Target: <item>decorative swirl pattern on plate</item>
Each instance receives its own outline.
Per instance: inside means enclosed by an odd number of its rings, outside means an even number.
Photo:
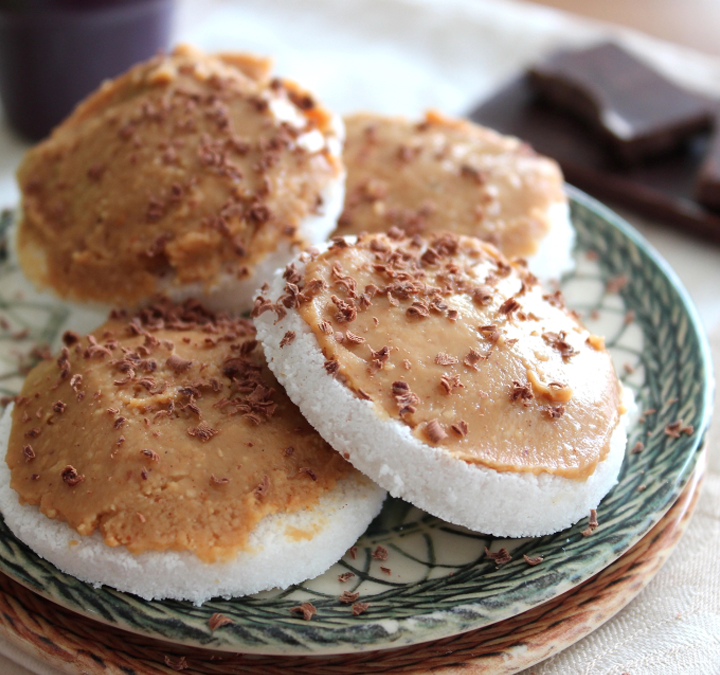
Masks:
[[[177,601],[150,602],[105,588],[96,589],[61,573],[31,552],[0,521],[0,570],[42,595],[73,610],[130,631],[188,645],[200,645],[219,650],[291,654],[327,654],[396,647],[455,634],[503,620],[557,596],[605,568],[649,531],[680,494],[694,468],[709,420],[712,386],[709,353],[696,313],[673,273],[637,234],[617,216],[578,191],[572,190],[572,217],[578,236],[578,270],[561,283],[570,305],[579,311],[592,331],[605,335],[620,374],[635,390],[640,410],[652,409],[632,429],[620,480],[598,509],[599,528],[590,536],[583,536],[585,521],[554,535],[532,539],[498,540],[443,522],[398,500],[391,500],[358,543],[355,557],[349,554],[324,575],[284,591],[268,592],[245,598],[211,600],[200,607]],[[33,334],[52,339],[52,332],[71,309],[53,303],[44,307],[43,321],[30,327]],[[343,591],[358,592],[369,607],[362,615],[353,616],[350,606],[337,599]],[[308,600],[317,607],[317,614],[308,623],[290,612],[291,607]],[[506,546],[514,560],[498,567],[483,554],[486,546],[493,551]],[[679,419],[695,430],[673,439],[663,431],[668,423]],[[12,284],[4,283],[0,307],[7,312],[13,311]],[[207,621],[218,611],[234,622],[212,632]],[[0,264],[0,277],[23,284],[11,262]],[[371,556],[379,544],[389,551],[383,562]],[[541,564],[530,567],[522,556],[545,558]],[[348,570],[356,575],[342,584],[337,575]],[[641,453],[630,452],[639,439],[645,446]]]

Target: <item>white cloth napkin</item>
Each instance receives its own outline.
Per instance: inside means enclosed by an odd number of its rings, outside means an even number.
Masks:
[[[720,96],[720,60],[636,33],[514,0],[306,0],[300,4],[294,0],[180,0],[175,36],[209,51],[228,50],[252,51],[275,57],[276,71],[301,83],[340,113],[361,109],[417,117],[431,106],[460,116],[507,80],[544,54],[560,46],[581,46],[613,36],[676,80],[700,91]],[[580,674],[589,675],[720,674],[720,451],[720,433],[708,438],[709,466],[697,511],[677,551],[653,581],[625,610],[587,638],[547,661],[524,672],[540,675]],[[631,217],[648,239],[659,248],[679,274],[696,303],[706,329],[714,335],[715,360],[720,363],[720,250]],[[18,199],[13,174],[25,146],[4,128],[0,128],[0,207],[14,205]],[[0,673],[4,675],[55,675],[59,672],[0,638]]]

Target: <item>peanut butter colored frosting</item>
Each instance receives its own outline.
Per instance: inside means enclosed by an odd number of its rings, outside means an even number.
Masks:
[[[29,374],[15,406],[7,456],[12,475],[11,485],[23,503],[36,504],[47,517],[65,521],[82,536],[99,530],[108,546],[124,545],[134,554],[146,551],[191,551],[205,562],[226,561],[247,547],[248,535],[262,518],[272,513],[288,513],[316,504],[322,494],[356,471],[324,442],[300,414],[269,371],[249,320],[218,317],[189,302],[180,307],[160,303],[133,317],[117,315],[84,339],[68,332],[59,358],[42,362]],[[314,533],[287,531],[289,537],[310,536]]]
[[[465,121],[446,118],[429,112],[424,121],[417,123],[369,114],[358,114],[345,118],[346,136],[343,157],[348,172],[345,204],[336,235],[383,231],[394,225],[410,234],[446,231],[475,236],[494,244],[508,257],[532,255],[550,226],[547,210],[553,204],[565,202],[562,173],[555,161],[536,155],[526,143]]]
[[[196,283],[208,289],[223,275],[248,278],[255,265],[282,243],[304,243],[297,229],[303,219],[323,208],[322,191],[342,174],[339,145],[329,113],[308,94],[290,82],[269,78],[267,61],[242,55],[209,56],[182,46],[168,56],[159,56],[136,66],[87,98],[48,138],[29,151],[17,173],[23,199],[17,246],[24,272],[39,285],[52,287],[62,298],[130,306],[151,297],[162,284]]]
[[[389,234],[362,235],[354,245],[338,238],[323,254],[307,254],[303,271],[293,265],[285,270],[286,291],[276,304],[258,297],[253,314],[274,310],[280,315],[294,306],[316,337],[326,358],[325,369],[361,398],[371,401],[380,415],[404,422],[418,439],[463,460],[502,471],[543,472],[584,480],[608,453],[610,438],[621,413],[620,386],[602,339],[592,336],[565,307],[559,292],[548,295],[520,262],[509,263],[495,248],[476,239],[447,234],[425,240],[391,229]]]

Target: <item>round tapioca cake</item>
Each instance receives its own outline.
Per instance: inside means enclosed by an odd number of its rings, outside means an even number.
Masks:
[[[277,267],[287,263],[294,247],[323,242],[334,227],[344,199],[344,171],[341,158],[342,121],[294,83],[269,77],[267,62],[241,55],[208,56],[188,47],[178,47],[170,56],[159,56],[138,65],[91,93],[51,135],[28,152],[17,173],[22,199],[16,246],[23,271],[34,283],[71,302],[130,307],[142,304],[160,292],[177,301],[194,296],[213,308],[234,311],[248,310],[256,287]]]
[[[147,598],[187,599],[199,604],[213,596],[239,596],[274,587],[284,587],[320,574],[337,561],[362,533],[381,507],[385,492],[351,466],[316,433],[285,394],[265,364],[251,321],[217,316],[188,301],[183,307],[157,303],[134,316],[117,314],[87,338],[67,333],[66,346],[57,358],[42,362],[29,374],[12,412],[8,411],[0,424],[0,437],[7,461],[0,463],[0,509],[9,528],[35,552],[69,574],[92,584],[103,584]]]
[[[526,143],[464,120],[451,119],[431,112],[420,122],[366,113],[345,117],[346,135],[343,157],[347,172],[346,199],[335,235],[385,231],[393,225],[412,235],[443,231],[472,236],[494,243],[507,257],[525,257],[532,272],[542,279],[555,279],[574,267],[572,252],[576,236],[569,220],[568,201],[563,189],[563,177],[557,162],[536,154]]]
[[[361,235],[357,240],[337,239],[324,250],[305,253],[275,277],[256,300],[253,316],[270,367],[308,420],[336,450],[384,488],[442,519],[497,536],[536,536],[561,530],[589,514],[616,481],[626,446],[627,400],[601,338],[590,334],[564,305],[560,293],[547,294],[521,262],[508,262],[494,247],[472,238],[448,234],[422,239],[392,229],[389,234]]]

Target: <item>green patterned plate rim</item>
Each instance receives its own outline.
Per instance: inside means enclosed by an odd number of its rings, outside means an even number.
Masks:
[[[341,561],[320,577],[290,588],[232,600],[214,599],[200,606],[178,601],[148,601],[104,587],[94,588],[58,571],[15,538],[0,518],[0,570],[45,598],[99,621],[161,640],[225,651],[265,654],[325,655],[399,647],[461,633],[517,615],[572,588],[609,565],[648,532],[680,494],[694,469],[710,419],[713,379],[708,345],[693,305],[673,271],[640,235],[616,214],[570,186],[572,220],[577,233],[577,269],[560,283],[569,305],[578,311],[591,331],[605,336],[621,378],[634,390],[641,415],[632,428],[620,480],[598,508],[599,526],[591,536],[582,536],[588,520],[548,537],[501,541],[441,521],[397,499],[389,499],[373,524]],[[64,328],[79,324],[74,310],[30,290],[12,260],[0,262],[0,389],[9,395],[16,392],[37,343],[53,343]],[[347,590],[369,605],[362,614],[354,615],[350,605],[338,599]],[[507,547],[513,560],[498,566],[485,555],[485,547],[492,551]],[[310,601],[318,611],[308,622],[290,608]],[[690,432],[675,438],[665,432],[666,425],[679,419]],[[213,631],[208,623],[216,612],[232,621]],[[380,545],[388,551],[385,561],[372,554]],[[541,564],[529,565],[523,556],[544,558]],[[641,452],[631,452],[639,440],[645,446]],[[355,575],[342,582],[339,576],[350,571]]]

